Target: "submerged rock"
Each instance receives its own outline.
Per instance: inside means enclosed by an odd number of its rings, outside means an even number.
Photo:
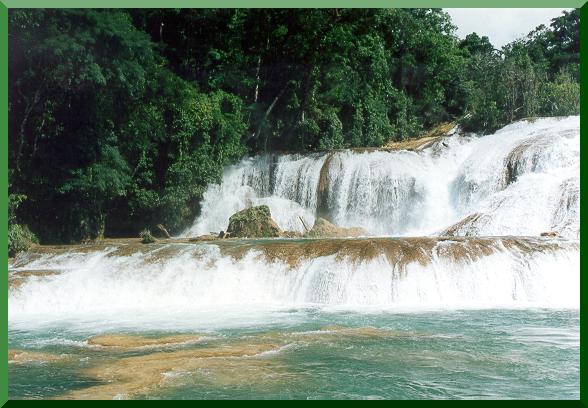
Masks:
[[[271,217],[270,209],[266,204],[260,206],[247,208],[232,215],[229,220],[229,225],[226,232],[232,237],[243,238],[255,238],[278,237],[282,236],[282,232],[278,225]]]
[[[176,374],[180,374],[182,379],[191,378],[197,382],[209,381],[219,387],[245,387],[250,390],[256,387],[282,389],[296,381],[303,380],[307,377],[298,377],[298,372],[290,370],[280,359],[275,357],[282,349],[298,342],[306,344],[331,344],[334,339],[351,338],[359,340],[382,339],[401,336],[414,336],[414,333],[394,331],[369,326],[364,327],[327,326],[320,329],[301,332],[278,331],[250,334],[234,340],[221,338],[212,340],[204,346],[196,348],[189,344],[182,349],[150,352],[146,354],[126,356],[116,359],[109,359],[99,364],[88,367],[84,373],[87,377],[96,379],[97,383],[86,388],[80,388],[55,398],[60,399],[88,399],[139,398],[176,386]],[[140,346],[151,346],[153,341],[157,345],[179,344],[175,341],[169,342],[164,340],[191,339],[189,334],[150,339],[139,336],[119,335],[110,335],[93,337],[93,342],[101,346],[125,346],[136,343]],[[127,347],[121,351],[128,351]]]
[[[542,232],[540,235],[541,237],[545,237],[554,238],[559,236],[558,232],[554,231],[546,231],[548,232]]]
[[[251,387],[258,384],[265,386],[274,383],[280,387],[284,387],[286,382],[291,380],[289,373],[273,360],[259,357],[266,353],[276,352],[287,343],[283,340],[274,342],[262,341],[265,339],[245,339],[230,344],[222,343],[203,348],[162,351],[141,355],[135,355],[110,361],[88,368],[84,374],[89,377],[98,380],[98,384],[85,388],[77,389],[55,398],[58,399],[130,399],[140,397],[174,385],[174,373],[189,374],[202,381],[201,373],[203,373],[217,385],[228,387],[241,386]]]
[[[201,340],[202,336],[189,334],[150,338],[146,337],[124,334],[107,334],[105,335],[93,336],[87,340],[88,345],[109,348],[132,349],[137,348],[170,346],[194,343]]]
[[[71,356],[67,354],[54,354],[50,353],[33,351],[29,351],[14,349],[8,349],[8,364],[19,364],[40,363],[38,362],[46,363],[50,363],[62,361],[69,359]]]
[[[357,227],[347,228],[339,227],[322,218],[317,218],[314,225],[310,231],[305,234],[306,237],[321,238],[333,238],[354,237],[365,236],[370,235],[363,228]]]

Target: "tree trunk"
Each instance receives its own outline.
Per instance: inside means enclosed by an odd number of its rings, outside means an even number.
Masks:
[[[157,227],[162,233],[165,237],[166,238],[170,239],[172,238],[171,236],[165,227],[161,224],[157,224]]]
[[[262,54],[260,51],[260,55],[258,57],[256,69],[256,83],[254,91],[254,98],[253,102],[256,103],[258,100],[260,84],[260,71],[262,59]],[[269,52],[270,39],[268,34],[266,41],[265,52]]]
[[[259,94],[260,78],[261,57],[261,54],[258,58],[257,62],[256,73],[256,82],[254,92],[254,96],[253,103],[257,103],[258,98]]]
[[[23,119],[20,126],[19,133],[19,143],[17,151],[16,163],[15,163],[17,171],[21,170],[20,169],[20,160],[22,156],[22,152],[23,150],[25,137],[26,127],[29,117],[36,104],[38,103],[40,95],[40,90],[37,90],[35,93],[32,101],[30,101],[25,96],[26,105]]]
[[[269,116],[275,105],[281,96],[282,96],[286,89],[288,85],[286,85],[276,96],[264,114],[264,115],[256,131],[253,135],[253,138],[256,139],[258,138],[261,131],[261,128]]]
[[[33,158],[36,154],[37,149],[38,145],[38,137],[41,131],[44,126],[45,122],[45,118],[43,118],[43,119],[37,130],[35,134],[34,140],[32,153],[31,154],[31,158]]]

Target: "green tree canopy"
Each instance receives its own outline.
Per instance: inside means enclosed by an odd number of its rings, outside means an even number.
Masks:
[[[522,117],[578,114],[579,110],[579,10],[568,11],[498,51],[487,38],[473,33],[459,41],[449,15],[439,9],[156,9],[122,10],[12,9],[9,14],[9,160],[13,225],[29,225],[44,242],[63,242],[93,239],[106,235],[134,235],[161,222],[175,233],[192,221],[207,185],[220,180],[223,168],[248,153],[283,150],[305,151],[383,145],[393,140],[415,137],[440,122],[458,120],[465,130],[484,134]]]

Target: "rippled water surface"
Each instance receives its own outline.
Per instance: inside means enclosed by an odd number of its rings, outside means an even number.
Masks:
[[[309,399],[338,398],[366,399],[463,398],[534,398],[579,399],[579,312],[572,310],[550,310],[544,309],[380,312],[355,312],[306,308],[258,312],[217,311],[222,317],[202,314],[189,323],[153,322],[147,328],[122,319],[109,326],[106,322],[73,321],[38,326],[34,328],[11,327],[9,334],[10,348],[21,353],[9,365],[9,394],[11,398],[162,398],[179,399],[210,398],[286,398]],[[88,344],[88,337],[109,333],[124,334],[158,339],[177,334],[197,334],[196,341],[133,347],[110,347]]]

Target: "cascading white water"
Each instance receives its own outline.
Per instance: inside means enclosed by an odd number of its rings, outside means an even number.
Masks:
[[[182,235],[186,236],[201,235],[226,229],[230,215],[242,209],[252,206],[264,204],[268,205],[272,211],[272,216],[283,230],[305,231],[301,219],[308,225],[312,225],[314,221],[314,209],[317,203],[316,188],[321,168],[326,158],[324,155],[287,155],[278,157],[266,155],[242,160],[239,164],[228,168],[220,185],[211,185],[205,193],[202,205],[202,215],[189,230]]]
[[[569,238],[579,238],[579,116],[562,119],[541,119],[533,123],[519,122],[506,127],[490,137],[478,139],[470,155],[461,165],[457,178],[452,181],[451,188],[455,206],[463,215],[475,215],[470,220],[454,230],[459,235],[537,235],[545,231],[556,231]]]
[[[268,204],[277,223],[285,230],[302,230],[322,216],[342,226],[361,226],[377,237],[342,238],[200,239],[167,239],[144,245],[137,239],[108,239],[88,245],[34,246],[8,261],[8,305],[9,367],[13,398],[246,398],[258,396],[273,398],[321,397],[344,398],[535,398],[538,386],[546,397],[578,398],[580,274],[579,207],[579,118],[566,118],[517,123],[487,137],[451,136],[421,151],[343,151],[303,155],[268,155],[245,159],[225,171],[222,184],[208,187],[198,220],[185,235],[197,235],[225,229],[230,215],[250,205]],[[545,231],[558,231],[560,236],[536,236]]]
[[[63,319],[140,321],[193,320],[196,313],[208,310],[208,318],[218,316],[221,307],[234,307],[241,314],[258,307],[264,310],[305,306],[398,308],[505,307],[533,306],[578,308],[579,302],[579,117],[517,122],[489,136],[450,136],[421,151],[341,151],[303,155],[260,156],[246,159],[225,171],[222,184],[210,186],[205,194],[201,214],[186,236],[198,235],[226,228],[230,214],[252,205],[267,204],[281,229],[301,231],[321,215],[342,226],[361,226],[374,235],[422,236],[461,235],[475,238],[371,238],[332,240],[223,240],[213,244],[174,243],[167,245],[120,244],[109,249],[99,246],[83,250],[40,247],[10,262],[9,320],[12,327],[34,325]],[[478,237],[482,236],[537,235],[545,231],[557,231],[565,239]],[[284,245],[277,250],[267,245]]]
[[[148,252],[138,249],[130,254],[116,252],[116,247],[88,253],[74,252],[24,255],[16,260],[11,271],[11,279],[26,271],[42,270],[46,273],[30,277],[11,289],[9,297],[9,320],[13,323],[46,321],[77,318],[128,318],[139,314],[159,318],[169,316],[180,319],[202,309],[231,306],[248,307],[263,305],[282,307],[314,305],[352,307],[408,308],[525,306],[558,307],[579,307],[579,253],[577,243],[562,241],[481,241],[474,238],[469,241],[375,241],[372,245],[383,251],[367,257],[362,250],[359,258],[353,256],[353,248],[362,241],[342,240],[336,242],[334,251],[311,257],[299,256],[293,265],[284,258],[268,258],[263,250],[271,251],[271,247],[253,246],[240,257],[225,254],[220,246],[208,244],[187,245],[175,244],[162,245]],[[386,255],[386,248],[408,253],[416,254],[416,258],[406,259]],[[48,270],[59,272],[47,275]]]
[[[281,229],[304,232],[304,224],[311,226],[318,214],[341,226],[361,226],[373,235],[409,236],[433,235],[450,231],[457,235],[536,235],[546,231],[555,231],[568,238],[579,238],[579,117],[537,119],[533,122],[520,121],[487,136],[453,136],[420,151],[339,151],[331,153],[302,155],[261,156],[246,159],[226,170],[221,184],[211,186],[205,194],[200,215],[192,226],[181,236],[193,236],[226,229],[229,217],[235,212],[252,205],[267,204]]]

